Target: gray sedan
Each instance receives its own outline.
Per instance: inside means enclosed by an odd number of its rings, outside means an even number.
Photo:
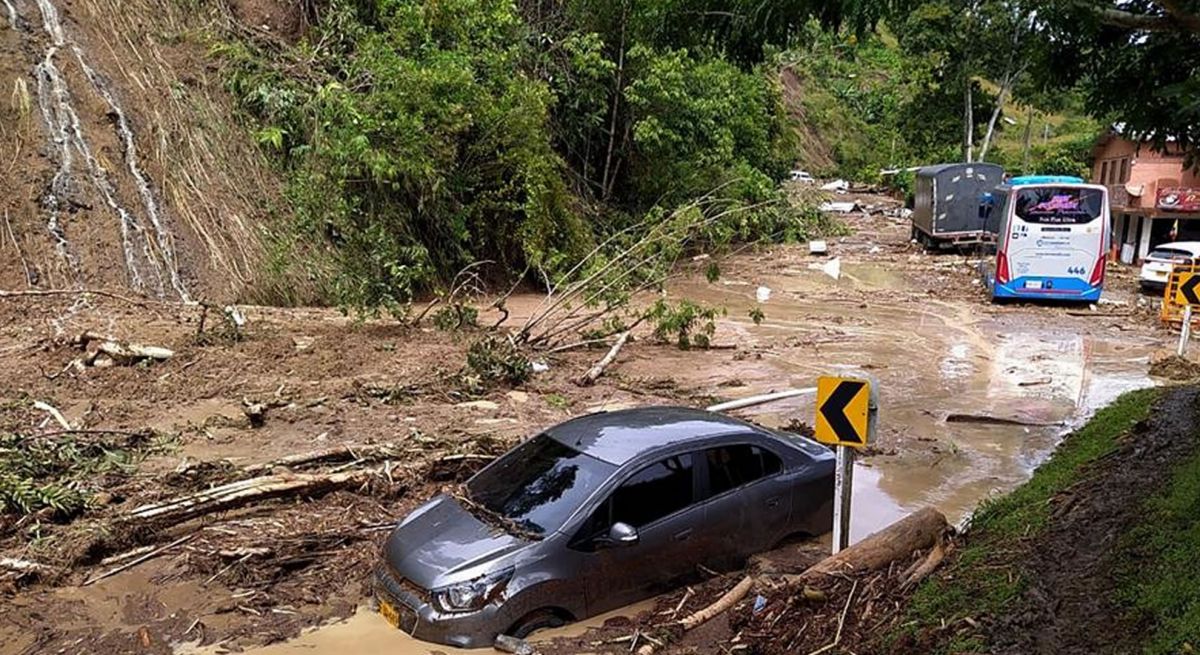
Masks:
[[[822,534],[831,528],[834,457],[826,448],[803,437],[777,432],[723,415],[688,408],[648,407],[577,417],[529,439],[476,474],[458,493],[436,497],[407,516],[389,537],[373,580],[381,614],[393,624],[420,639],[466,648],[489,646],[500,633],[523,637],[536,630],[603,613],[672,588],[702,565],[728,568],[793,536]]]

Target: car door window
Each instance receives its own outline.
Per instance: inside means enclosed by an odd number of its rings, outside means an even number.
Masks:
[[[750,483],[781,471],[782,463],[778,456],[760,447],[747,444],[739,444],[708,449],[704,453],[707,463],[709,494],[714,496]]]
[[[640,528],[688,507],[694,501],[693,468],[691,455],[685,454],[668,458],[648,466],[633,475],[614,492],[611,498],[613,523],[624,522],[636,528]]]
[[[693,461],[690,453],[665,459],[643,468],[622,483],[593,513],[578,532],[574,542],[581,546],[598,536],[605,534],[612,525],[622,521],[638,529],[683,509],[692,504],[694,500]]]

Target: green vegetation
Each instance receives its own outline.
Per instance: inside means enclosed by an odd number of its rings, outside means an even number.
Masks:
[[[476,394],[498,385],[516,386],[526,381],[532,373],[532,364],[511,339],[489,333],[471,344],[467,353],[466,363],[459,376],[462,386],[470,393]]]
[[[827,32],[812,23],[803,43],[784,55],[785,68],[798,79],[798,87],[789,91],[803,111],[803,122],[819,143],[802,143],[801,147],[814,161],[814,173],[877,182],[880,170],[962,160],[963,121],[962,76],[971,74],[976,144],[981,142],[1002,88],[987,77],[996,73],[982,65],[969,71],[950,67],[965,43],[943,38],[959,14],[945,3],[928,2],[895,26],[905,37],[899,40],[885,24],[867,35]],[[1016,173],[1080,174],[1088,169],[1092,145],[1101,125],[1086,115],[1082,92],[1071,89],[1046,94],[1022,87],[1023,95],[1006,90],[986,159]],[[911,186],[911,174],[902,174],[886,181],[903,190]],[[821,161],[820,152],[828,150],[827,160]]]
[[[869,182],[880,180],[880,170],[971,158],[999,162],[1012,172],[1081,173],[1100,123],[1122,118],[1162,139],[1196,123],[1187,92],[1194,83],[1194,29],[1186,15],[1177,29],[1154,31],[1142,46],[1088,50],[1073,28],[1095,40],[1116,38],[1101,11],[1107,0],[1036,2],[1025,0],[916,0],[891,3],[796,0],[767,4],[745,0],[530,0],[330,0],[306,5],[313,26],[291,46],[233,31],[213,35],[213,52],[223,63],[227,85],[247,115],[255,139],[287,178],[287,207],[269,236],[272,255],[264,291],[280,302],[320,301],[405,316],[414,293],[439,290],[463,267],[489,261],[488,281],[520,277],[539,285],[559,278],[592,249],[621,233],[633,238],[702,197],[730,203],[701,205],[706,227],[692,246],[718,250],[731,242],[800,239],[827,229],[810,198],[786,195],[777,184],[792,165]],[[911,176],[898,175],[885,181],[904,189]],[[1112,92],[1119,83],[1146,93]],[[1162,57],[1163,66],[1146,66],[1146,57]]]
[[[535,281],[561,273],[610,236],[648,223],[642,217],[664,217],[700,197],[715,197],[746,209],[706,223],[703,242],[717,248],[732,241],[801,238],[812,232],[815,212],[793,210],[776,184],[794,162],[787,120],[766,45],[785,42],[818,6],[792,1],[793,10],[750,21],[708,17],[706,2],[616,2],[513,3],[502,0],[331,0],[303,41],[282,53],[253,41],[220,36],[213,50],[225,63],[227,86],[253,120],[255,138],[286,174],[295,216],[275,237],[273,272],[282,278],[299,271],[318,285],[325,299],[350,307],[404,314],[414,293],[439,286],[468,264],[491,261],[495,278],[526,272]]]
[[[1192,652],[1200,643],[1200,570],[1196,565],[1200,544],[1200,453],[1196,453],[1173,469],[1170,485],[1158,495],[1151,496],[1146,502],[1140,525],[1123,537],[1120,548],[1124,566],[1119,576],[1122,600],[1142,623],[1153,627],[1145,637],[1144,652],[1148,655],[1167,655]]]
[[[88,506],[94,494],[113,481],[129,476],[145,456],[162,449],[164,443],[149,432],[107,439],[79,438],[69,435],[38,437],[10,433],[0,435],[0,514],[27,514],[48,510],[55,516],[63,517],[76,514]]]
[[[1009,494],[984,503],[972,517],[969,539],[951,564],[938,575],[924,582],[914,594],[908,609],[909,617],[904,629],[908,634],[916,635],[963,618],[976,619],[1015,611],[1026,581],[1023,559],[1026,555],[1017,542],[1037,535],[1047,525],[1052,507],[1049,501],[1078,481],[1085,467],[1115,450],[1118,438],[1148,416],[1160,391],[1153,389],[1129,392],[1098,413],[1085,426],[1068,436],[1048,461],[1037,469],[1029,481]],[[986,652],[986,645],[977,634],[951,636],[948,643],[939,644],[934,653]]]
[[[711,338],[715,331],[715,319],[724,314],[723,309],[703,305],[684,299],[673,305],[665,300],[660,299],[647,311],[646,316],[653,324],[655,339],[666,342],[673,341],[680,349],[687,350],[694,347],[702,349],[709,347]]]

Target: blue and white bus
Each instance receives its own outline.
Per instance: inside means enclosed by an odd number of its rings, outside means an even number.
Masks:
[[[1083,179],[1054,176],[1028,176],[1014,178],[994,191],[987,231],[996,248],[995,260],[988,263],[987,280],[994,299],[1024,298],[1090,302],[1099,300],[1103,287],[1110,231],[1108,190],[1103,186],[1083,183]]]

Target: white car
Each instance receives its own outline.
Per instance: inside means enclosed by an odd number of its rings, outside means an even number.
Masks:
[[[1168,283],[1173,266],[1177,264],[1187,264],[1200,262],[1200,242],[1194,241],[1161,244],[1153,249],[1143,261],[1140,273],[1139,281],[1142,288],[1146,290],[1163,290]]]
[[[812,184],[816,181],[811,174],[802,170],[793,170],[790,174],[790,181],[797,182],[803,184]]]

